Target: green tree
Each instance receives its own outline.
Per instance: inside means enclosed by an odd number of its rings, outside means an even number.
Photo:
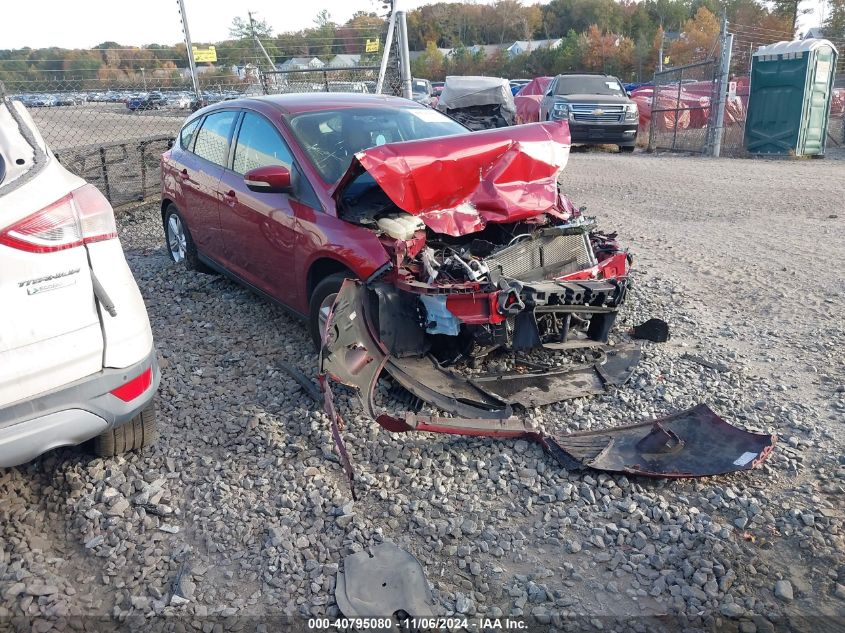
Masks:
[[[783,17],[788,19],[791,26],[791,32],[794,33],[797,27],[798,18],[810,12],[812,8],[807,6],[807,0],[772,0],[773,9],[772,13],[778,16]]]
[[[235,16],[229,28],[230,38],[239,40],[246,39],[252,39],[253,29],[256,36],[260,38],[271,38],[273,34],[273,28],[264,20],[253,20],[252,26],[249,19],[244,19],[239,16]]]
[[[824,23],[824,32],[825,36],[834,40],[840,45],[845,39],[845,0],[828,0],[828,14]],[[845,54],[840,48],[840,55]]]

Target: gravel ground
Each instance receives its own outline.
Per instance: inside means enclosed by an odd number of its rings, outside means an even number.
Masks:
[[[574,152],[563,179],[568,194],[620,234],[636,255],[636,288],[617,325],[620,338],[629,326],[656,315],[672,324],[671,341],[645,345],[644,358],[629,385],[600,397],[576,400],[526,412],[547,428],[568,431],[605,427],[661,415],[704,401],[737,426],[778,433],[781,443],[761,470],[704,480],[664,481],[567,471],[528,442],[387,433],[361,415],[357,402],[338,388],[336,402],[348,424],[343,434],[358,476],[358,502],[352,502],[322,411],[277,365],[287,360],[313,378],[317,361],[301,323],[225,279],[186,272],[170,264],[157,244],[154,207],[142,208],[121,221],[129,259],[148,305],[164,372],[159,402],[160,442],[147,452],[108,460],[93,459],[82,449],[61,449],[19,468],[0,471],[0,628],[9,621],[23,630],[48,631],[55,616],[100,616],[81,623],[90,627],[138,625],[157,613],[185,617],[169,621],[210,632],[212,616],[228,628],[245,624],[232,616],[335,615],[334,578],[345,554],[392,540],[420,558],[441,612],[490,617],[517,616],[562,630],[723,630],[727,631],[836,630],[845,620],[845,544],[843,537],[845,382],[845,282],[839,268],[845,249],[845,173],[841,162],[721,160]],[[181,571],[183,600],[170,599],[172,581]]]

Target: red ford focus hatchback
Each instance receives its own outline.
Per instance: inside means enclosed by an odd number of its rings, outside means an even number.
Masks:
[[[582,215],[558,189],[558,177],[568,158],[570,138],[566,123],[541,123],[471,133],[449,117],[411,101],[385,96],[335,93],[284,95],[226,101],[200,110],[186,121],[174,145],[162,158],[162,216],[169,256],[191,268],[220,271],[306,318],[316,345],[344,279],[359,279],[366,287],[380,344],[395,357],[430,354],[443,363],[458,355],[499,348],[510,350],[556,345],[560,348],[604,342],[626,294],[629,260],[612,235],[599,232],[593,219]]]

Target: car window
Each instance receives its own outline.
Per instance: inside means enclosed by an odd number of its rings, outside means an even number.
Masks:
[[[614,95],[624,95],[625,93],[623,88],[615,78],[606,76],[575,75],[569,76],[564,75],[557,78],[554,89],[554,94],[558,95],[579,94]]]
[[[238,113],[230,110],[208,114],[198,132],[194,148],[194,153],[205,159],[222,166],[226,166],[228,159],[228,140],[232,125]]]
[[[272,124],[265,117],[246,111],[241,125],[235,150],[233,167],[234,171],[240,174],[244,174],[253,169],[270,165],[279,165],[291,168],[292,156],[280,135]]]
[[[180,147],[187,150],[190,148],[191,142],[201,120],[200,116],[184,126],[180,132]]]
[[[289,119],[295,137],[325,181],[331,183],[336,182],[347,169],[355,153],[368,148],[389,143],[466,133],[467,129],[441,113],[428,108],[355,108],[309,112],[295,115]]]

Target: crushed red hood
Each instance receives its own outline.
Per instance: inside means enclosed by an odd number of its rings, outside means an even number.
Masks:
[[[479,231],[489,222],[513,222],[546,213],[567,217],[570,210],[561,202],[556,181],[568,158],[571,134],[565,122],[529,124],[444,137],[385,144],[358,152],[333,193],[339,204],[344,189],[364,171],[369,173],[394,204],[406,212],[418,216],[431,229],[440,233],[457,236]]]

